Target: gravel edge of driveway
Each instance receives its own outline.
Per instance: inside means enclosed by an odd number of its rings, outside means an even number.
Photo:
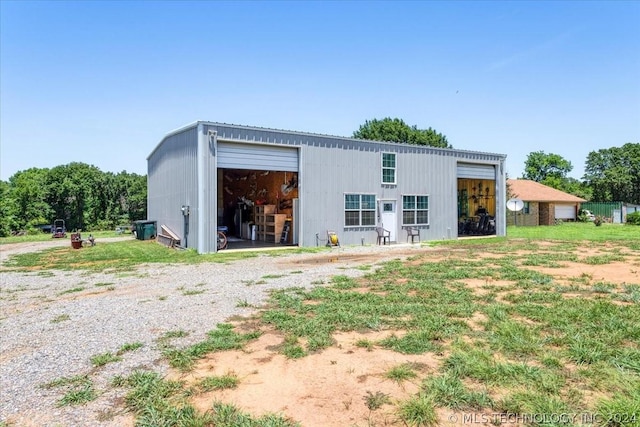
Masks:
[[[181,347],[202,341],[211,329],[234,316],[249,316],[265,303],[270,291],[294,286],[308,288],[326,283],[335,275],[358,277],[368,272],[360,267],[364,264],[377,264],[430,250],[426,246],[400,244],[389,246],[360,246],[333,248],[327,253],[262,255],[225,264],[207,263],[193,265],[145,265],[125,274],[88,273],[83,271],[52,271],[36,273],[1,272],[0,305],[0,420],[10,425],[31,426],[119,426],[132,424],[132,416],[122,409],[125,389],[109,386],[115,375],[125,376],[137,369],[150,369],[163,375],[168,372],[168,364],[162,357],[157,340],[169,331],[188,331],[187,337],[171,340],[172,344]],[[41,387],[53,380],[86,374],[91,377],[99,398],[81,406],[57,406],[64,390]],[[109,352],[115,354],[123,344],[142,343],[142,348],[122,354],[122,360],[98,368],[91,366],[90,357]]]

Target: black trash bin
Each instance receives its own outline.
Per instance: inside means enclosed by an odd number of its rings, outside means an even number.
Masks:
[[[135,225],[136,237],[139,240],[148,240],[155,239],[156,235],[156,221],[142,220],[138,220],[140,221],[135,221]]]

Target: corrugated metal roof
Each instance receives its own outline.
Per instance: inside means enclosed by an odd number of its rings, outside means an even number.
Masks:
[[[586,200],[531,180],[517,179],[507,179],[507,185],[512,195],[524,201],[545,202],[569,202],[573,203],[580,202],[586,202]]]
[[[324,138],[328,140],[357,141],[363,143],[371,143],[400,145],[417,149],[421,148],[439,152],[453,152],[465,154],[476,154],[481,155],[496,156],[504,159],[507,155],[497,153],[449,148],[425,146],[413,144],[384,141],[365,140],[348,137],[306,132],[241,125],[206,121],[196,121],[169,132],[152,151],[147,158],[148,160],[165,139],[173,135],[198,126],[200,124],[218,127],[227,127],[247,131],[284,134],[299,136],[304,136],[314,138]]]

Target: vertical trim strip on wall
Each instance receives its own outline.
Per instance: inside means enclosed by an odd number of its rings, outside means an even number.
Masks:
[[[298,227],[293,231],[297,234],[298,242],[298,246],[306,246],[307,244],[304,238],[304,206],[306,198],[305,191],[305,181],[303,172],[305,172],[303,169],[306,148],[303,144],[298,147],[298,207],[297,211],[298,217]],[[308,246],[312,246],[310,243]]]
[[[197,149],[196,153],[197,157],[197,185],[198,189],[197,212],[198,234],[198,244],[197,250],[200,254],[208,252],[205,243],[205,226],[206,204],[205,199],[206,193],[205,180],[206,156],[208,151],[207,148],[207,139],[204,133],[204,127],[202,123],[198,123],[197,130]]]
[[[209,200],[208,206],[211,206],[211,211],[208,211],[206,225],[211,230],[207,232],[207,252],[217,252],[218,200],[217,192],[218,184],[218,168],[217,164],[218,154],[217,145],[218,141],[217,137],[218,131],[209,129],[207,137],[208,147],[206,162],[208,166],[208,181],[212,184],[207,193]]]
[[[208,137],[209,143],[209,154],[211,161],[208,166],[210,171],[214,175],[214,179],[210,179],[211,187],[209,190],[209,196],[211,199],[211,212],[214,213],[209,215],[210,221],[213,222],[208,224],[210,229],[209,236],[208,252],[218,252],[218,131],[209,129],[209,133]]]

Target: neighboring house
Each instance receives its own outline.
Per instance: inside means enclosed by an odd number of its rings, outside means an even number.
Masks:
[[[505,155],[366,140],[199,121],[167,134],[148,157],[148,219],[157,223],[158,230],[164,226],[180,239],[180,244],[204,253],[215,252],[217,227],[225,226],[230,237],[229,249],[240,239],[306,246],[325,245],[329,231],[335,232],[343,245],[376,244],[378,226],[390,230],[390,242],[406,242],[408,227],[418,227],[421,240],[457,239],[459,220],[473,214],[480,204],[494,219],[494,234],[505,235]]]
[[[524,202],[524,208],[515,214],[512,212],[507,212],[507,224],[527,225],[531,226],[540,225],[553,225],[556,219],[567,221],[576,221],[581,203],[586,202],[586,200],[531,180],[517,179],[507,179],[507,190],[510,198],[518,198]]]

